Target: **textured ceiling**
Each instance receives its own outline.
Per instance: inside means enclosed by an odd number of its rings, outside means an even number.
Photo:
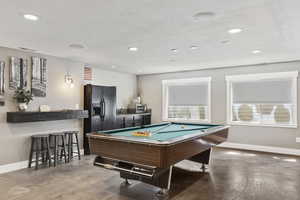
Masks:
[[[0,46],[15,48],[24,47],[34,49],[41,53],[82,61],[96,67],[138,74],[156,73],[221,67],[279,61],[284,61],[300,59],[300,39],[299,35],[300,29],[300,0],[253,0],[249,1],[233,0],[222,1],[218,0],[132,0],[128,1],[120,0],[53,0],[49,1],[33,0],[22,1],[18,0],[0,0],[1,4],[0,21]],[[206,17],[195,20],[192,16],[199,12],[214,12],[216,16]],[[22,15],[26,13],[31,13],[39,16],[41,20],[34,22],[25,20]],[[240,33],[233,35],[226,33],[230,28],[240,28],[244,30]],[[72,44],[83,44],[85,49],[73,49],[68,46]],[[139,47],[137,52],[129,52],[127,47]],[[252,54],[251,52],[257,49],[262,50],[261,54]],[[177,54],[169,50],[174,48],[178,49]],[[189,49],[193,45],[197,45],[198,49]]]

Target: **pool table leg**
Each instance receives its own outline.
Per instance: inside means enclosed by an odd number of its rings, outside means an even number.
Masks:
[[[157,193],[159,197],[160,196],[167,196],[169,192],[171,187],[171,183],[172,175],[173,165],[171,165],[169,169],[168,180],[167,184],[167,188],[163,188]]]
[[[207,172],[208,168],[205,164],[206,163],[202,163],[201,168],[201,169],[203,173]]]
[[[190,158],[189,159],[189,160],[200,163],[201,165],[200,169],[201,167],[202,172],[208,172],[208,168],[207,166],[209,165],[211,157],[210,155],[211,153],[211,149],[208,149]]]
[[[128,180],[126,177],[123,183],[121,183],[121,186],[125,186],[126,187],[131,185],[131,184]]]
[[[169,191],[171,186],[171,182],[172,174],[173,167],[171,164],[169,171],[168,181],[167,190]]]

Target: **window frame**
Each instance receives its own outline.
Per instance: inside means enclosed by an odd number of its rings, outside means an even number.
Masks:
[[[211,123],[211,77],[197,77],[199,78],[194,78],[176,79],[172,79],[162,80],[162,121],[178,122],[197,123]],[[168,118],[168,109],[169,105],[168,98],[168,86],[179,85],[188,85],[194,83],[203,83],[203,82],[207,83],[208,87],[208,92],[207,97],[208,95],[207,114],[207,120],[194,120],[174,119]]]
[[[227,110],[226,108],[227,113],[226,118],[227,124],[232,125],[252,126],[267,127],[293,128],[297,128],[298,126],[298,105],[297,107],[298,101],[298,71],[289,71],[287,72],[280,72],[266,73],[262,73],[242,75],[234,75],[226,76],[226,92]],[[281,124],[268,124],[260,122],[248,122],[232,121],[233,115],[232,116],[233,95],[233,91],[232,85],[233,83],[253,81],[253,82],[258,81],[260,81],[266,79],[285,79],[289,77],[292,81],[292,95],[293,111],[292,116],[294,120],[294,123],[289,125]]]

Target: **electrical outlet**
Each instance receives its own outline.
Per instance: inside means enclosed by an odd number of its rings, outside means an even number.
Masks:
[[[297,143],[300,143],[300,137],[297,137],[296,140]]]

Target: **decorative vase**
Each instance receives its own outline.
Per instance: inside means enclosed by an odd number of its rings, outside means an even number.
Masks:
[[[19,103],[18,106],[19,111],[23,112],[27,110],[28,106],[27,107],[27,103]]]

